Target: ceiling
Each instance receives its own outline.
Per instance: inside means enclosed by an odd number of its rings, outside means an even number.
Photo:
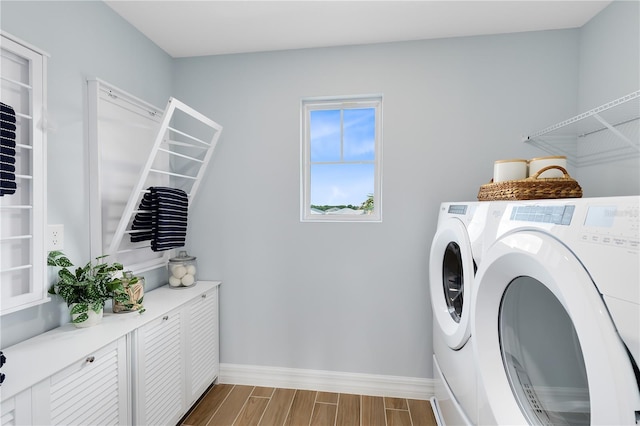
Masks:
[[[347,1],[324,0],[318,1],[302,0],[298,1],[242,0],[229,1],[155,0],[110,0],[105,3],[174,58],[185,57],[363,44],[557,29],[580,28],[612,1],[577,0],[493,1],[424,0],[420,1],[369,1],[365,0]]]

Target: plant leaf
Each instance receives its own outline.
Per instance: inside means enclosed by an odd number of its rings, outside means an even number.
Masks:
[[[84,313],[88,312],[88,304],[86,303],[76,303],[70,311],[71,315]]]
[[[73,318],[72,323],[80,323],[86,321],[88,318],[88,314],[86,313],[82,313],[74,319]]]
[[[104,304],[102,300],[97,300],[92,303],[91,304],[91,308],[95,313],[99,313],[102,308],[103,310]]]

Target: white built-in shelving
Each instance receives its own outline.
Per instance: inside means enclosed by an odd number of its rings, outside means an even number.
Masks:
[[[568,163],[575,166],[585,166],[632,158],[640,157],[640,138],[639,134],[640,112],[640,90],[636,91],[539,131],[532,133],[525,138],[524,142],[537,146],[550,154],[567,156]]]

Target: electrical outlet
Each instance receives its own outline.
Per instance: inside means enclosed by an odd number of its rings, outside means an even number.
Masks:
[[[55,225],[48,225],[48,251],[61,250],[64,248],[64,225],[60,224]]]

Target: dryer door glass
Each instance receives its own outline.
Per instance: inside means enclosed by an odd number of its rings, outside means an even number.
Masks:
[[[449,313],[454,320],[459,323],[461,319],[464,295],[463,262],[460,247],[456,242],[450,242],[447,246],[444,253],[443,259],[442,278],[443,282],[444,294]]]
[[[590,404],[586,370],[580,343],[571,319],[560,302],[547,287],[537,280],[526,276],[522,276],[513,280],[505,290],[500,306],[499,319],[499,329],[501,352],[510,385],[520,407],[530,424],[553,425],[590,425]]]

